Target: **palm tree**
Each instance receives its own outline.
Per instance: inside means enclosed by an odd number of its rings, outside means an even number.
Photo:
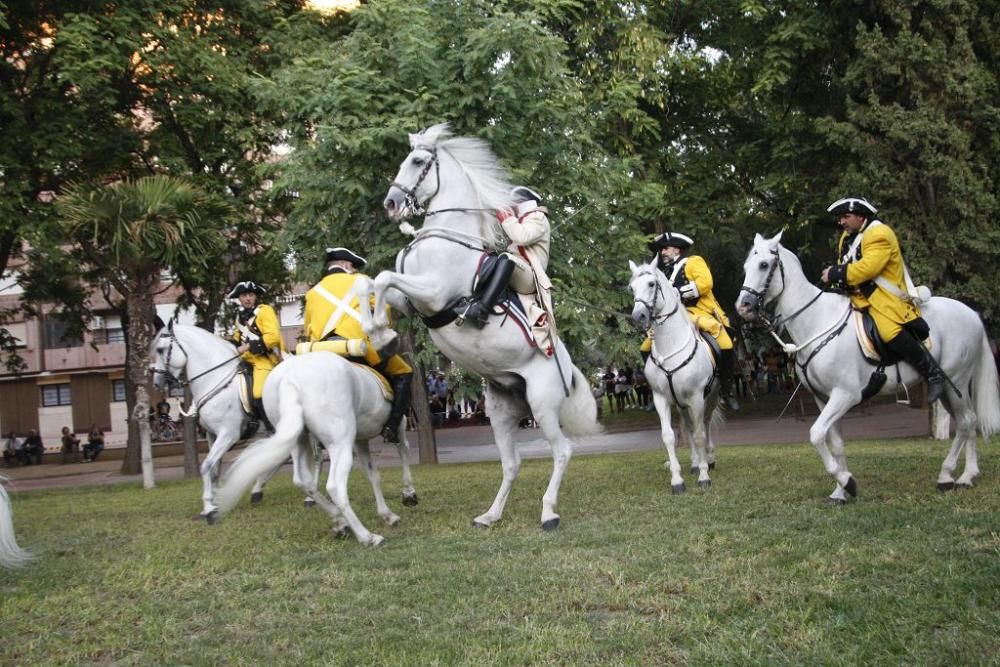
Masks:
[[[155,312],[153,294],[160,288],[161,274],[166,270],[177,272],[202,269],[218,259],[225,247],[225,228],[233,210],[218,197],[206,193],[185,180],[163,174],[108,184],[82,184],[69,187],[56,201],[62,238],[71,246],[69,252],[89,277],[112,288],[124,301],[124,320],[126,328],[126,375],[134,392],[130,398],[130,432],[122,473],[135,474],[142,470],[145,487],[153,487],[148,408],[147,372]]]

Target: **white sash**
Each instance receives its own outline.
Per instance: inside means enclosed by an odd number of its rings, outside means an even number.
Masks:
[[[316,284],[312,289],[325,300],[335,307],[335,309],[328,319],[321,332],[320,339],[324,338],[338,326],[344,315],[348,315],[361,323],[361,316],[355,309],[350,306],[348,301],[340,299],[324,288],[320,284]]]
[[[901,256],[906,292],[902,291],[893,283],[881,275],[875,278],[873,282],[880,288],[896,297],[909,303],[922,304],[927,302],[931,296],[930,290],[924,285],[916,287]],[[842,260],[848,263],[859,260],[857,253],[864,235],[868,230],[884,223],[878,220],[873,220],[855,238],[847,252],[843,255]]]

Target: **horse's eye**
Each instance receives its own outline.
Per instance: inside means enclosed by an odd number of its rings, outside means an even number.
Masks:
[[[414,156],[411,161],[413,165],[418,167],[423,166],[425,162],[424,158],[418,156]]]
[[[761,261],[759,265],[759,268],[762,269],[767,269],[768,267],[768,262],[766,261]]]
[[[656,283],[655,284],[655,280],[650,280],[648,283],[648,287],[654,287]]]

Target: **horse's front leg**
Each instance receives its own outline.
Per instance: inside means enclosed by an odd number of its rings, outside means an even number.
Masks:
[[[853,496],[857,496],[857,487],[856,482],[846,466],[846,460],[843,455],[842,440],[840,445],[841,453],[839,458],[832,453],[827,445],[827,438],[832,428],[839,439],[839,433],[834,428],[839,421],[848,410],[859,401],[859,396],[836,387],[831,393],[830,397],[823,408],[819,416],[810,429],[810,440],[820,456],[825,469],[847,493]]]
[[[238,433],[231,433],[225,427],[217,435],[207,434],[210,447],[208,454],[199,468],[203,483],[203,493],[202,497],[203,505],[201,516],[206,519],[209,524],[214,524],[218,514],[218,508],[215,503],[215,489],[219,476],[222,458],[235,442],[238,437]]]
[[[376,349],[381,349],[390,344],[397,334],[389,328],[388,313],[386,306],[401,300],[394,292],[402,295],[407,299],[423,304],[430,310],[437,311],[447,304],[440,302],[440,285],[429,277],[411,276],[390,271],[383,271],[377,275],[372,284],[375,297],[374,311],[372,315],[371,331],[365,330]]]
[[[402,471],[402,481],[403,485],[402,494],[402,503],[406,506],[414,506],[418,504],[418,496],[414,486],[410,466],[410,446],[405,434],[405,422],[402,429],[403,434],[397,447],[401,461]]]
[[[681,472],[681,467],[676,452],[675,436],[671,422],[671,406],[665,395],[658,391],[654,391],[653,400],[655,408],[660,418],[661,428],[661,437],[668,456],[668,466],[671,476],[671,489],[673,494],[677,495],[682,494],[687,490]]]

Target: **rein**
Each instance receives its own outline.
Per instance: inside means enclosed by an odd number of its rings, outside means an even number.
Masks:
[[[412,210],[414,214],[421,215],[425,213],[425,210],[419,202],[416,192],[429,173],[432,166],[435,167],[436,183],[436,187],[434,193],[426,200],[430,201],[436,196],[440,189],[440,162],[437,155],[437,147],[429,146],[416,147],[428,151],[431,155],[431,159],[426,163],[418,177],[412,188],[408,188],[404,185],[395,181],[391,183],[390,187],[396,187],[404,193],[406,206]]]
[[[656,366],[666,375],[673,402],[682,410],[688,407],[679,401],[673,381],[673,376],[693,360],[698,350],[699,336],[691,330],[694,344],[689,355],[676,366],[668,370],[662,363],[678,354],[684,350],[686,343],[682,343],[676,351],[662,357],[656,356],[656,340],[654,331],[653,343],[650,356]],[[635,302],[640,303],[648,309],[651,315],[651,325],[655,326],[663,324],[680,309],[681,302],[679,298],[670,312],[658,315],[656,313],[656,307],[659,296],[664,295],[661,281],[657,278],[656,286],[651,303],[639,298],[635,298]]]

